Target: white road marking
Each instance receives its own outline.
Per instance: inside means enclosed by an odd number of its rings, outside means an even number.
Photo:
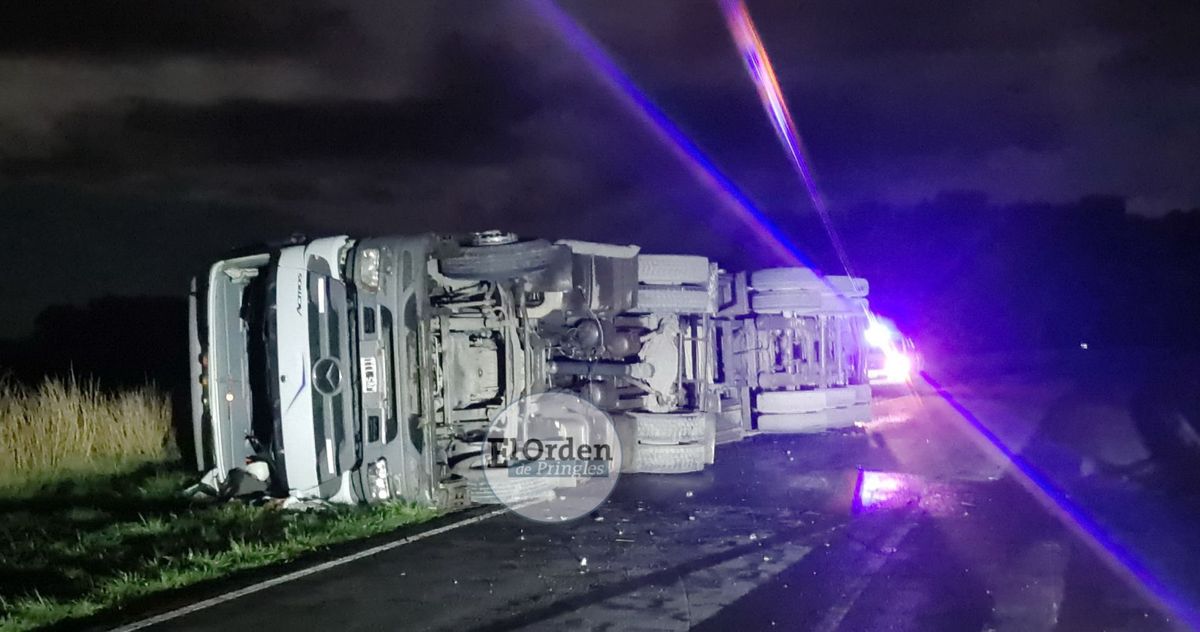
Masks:
[[[507,507],[422,532],[333,560],[273,578],[220,595],[122,626],[111,630],[111,632],[131,632],[170,621],[187,615],[280,585],[287,583],[415,542],[489,519],[508,512]]]

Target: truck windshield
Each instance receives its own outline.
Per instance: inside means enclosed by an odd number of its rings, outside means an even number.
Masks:
[[[276,286],[277,272],[275,266],[268,266],[247,285],[243,295],[242,318],[248,330],[246,355],[249,371],[248,380],[251,398],[252,416],[251,429],[259,452],[272,446],[279,421],[279,407],[278,362],[276,356],[278,348],[278,328],[276,320]]]

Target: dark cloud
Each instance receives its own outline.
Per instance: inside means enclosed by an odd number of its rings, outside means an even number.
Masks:
[[[961,158],[975,159],[997,150],[1012,147],[1035,152],[1056,151],[1066,142],[1064,126],[1057,113],[1017,99],[995,100],[957,93],[935,100],[914,91],[892,95],[886,103],[854,86],[835,91],[810,91],[795,85],[788,95],[808,149],[821,158],[823,168],[834,170],[855,164],[863,166],[927,155],[953,154]],[[659,92],[661,105],[681,119],[716,154],[744,166],[778,162],[780,150],[754,93],[741,86],[736,89],[720,90],[691,87]],[[751,128],[745,131],[733,129],[735,125]]]
[[[175,53],[207,55],[259,55],[292,53],[311,50],[326,42],[330,32],[346,25],[346,14],[313,0],[299,0],[282,3],[253,0],[216,0],[201,2],[162,2],[155,0],[40,0],[34,1],[6,0],[0,3],[0,52],[25,55],[102,56],[142,56]]]
[[[406,99],[394,101],[302,101],[285,103],[243,100],[226,101],[215,105],[192,106],[152,101],[139,102],[126,110],[111,113],[91,112],[72,117],[62,124],[66,148],[62,153],[34,161],[11,161],[8,169],[34,173],[60,173],[66,171],[102,171],[114,169],[226,163],[252,164],[314,160],[379,161],[409,159],[478,161],[493,158],[497,143],[503,140],[510,118],[496,118],[497,111],[460,101]],[[504,112],[518,121],[523,114],[518,106]]]
[[[513,139],[511,130],[557,98],[553,90],[540,84],[537,72],[527,72],[512,50],[501,45],[469,40],[451,33],[438,46],[427,95],[377,99],[327,97],[289,100],[231,99],[199,104],[146,99],[124,100],[71,113],[57,123],[57,150],[45,155],[10,158],[0,164],[9,175],[31,176],[80,175],[93,179],[129,171],[224,164],[258,165],[312,161],[366,163],[408,160],[477,162],[494,160]]]
[[[848,54],[856,57],[904,54],[939,54],[966,51],[972,52],[1025,51],[1052,47],[1081,20],[1074,14],[1050,3],[1025,2],[996,3],[985,0],[937,0],[919,3],[886,1],[857,0],[837,3],[806,2],[795,5],[784,3],[749,3],[770,45],[811,53]]]
[[[753,255],[753,239],[725,209],[724,202],[618,92],[525,2],[313,0],[288,3],[34,2],[0,2],[0,233],[29,236],[29,244],[62,242],[82,259],[109,257],[86,275],[55,266],[52,287],[24,280],[1,322],[26,323],[39,304],[81,300],[101,292],[178,291],[185,269],[219,253],[217,246],[302,231],[368,233],[466,229],[497,225],[544,235],[642,243],[654,250],[696,249],[729,260]],[[865,202],[908,206],[949,189],[982,191],[999,205],[1018,200],[1067,201],[1095,191],[1127,196],[1134,212],[1153,213],[1200,203],[1196,81],[1198,57],[1189,51],[1199,12],[1193,4],[1135,5],[1108,0],[1057,3],[809,1],[748,0],[795,114],[819,180],[836,211]],[[794,228],[811,224],[805,191],[791,170],[732,45],[716,3],[681,0],[561,1],[656,103],[767,212]],[[1,259],[12,267],[37,257],[38,249],[24,242]]]
[[[1091,4],[1090,16],[1100,29],[1120,39],[1119,51],[1102,65],[1102,69],[1123,81],[1163,80],[1170,81],[1194,81],[1200,78],[1200,56],[1196,52],[1197,35],[1200,31],[1200,4],[1186,0],[1152,4],[1130,3],[1108,0]]]

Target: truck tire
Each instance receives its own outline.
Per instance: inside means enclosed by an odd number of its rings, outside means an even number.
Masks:
[[[707,286],[710,281],[710,262],[706,257],[693,255],[666,255],[638,254],[638,282],[649,285],[698,285]]]
[[[817,273],[810,268],[798,267],[782,267],[780,268],[769,268],[753,272],[750,276],[750,285],[753,289],[761,292],[772,291],[797,290],[815,290],[820,291],[826,287]]]
[[[636,306],[629,311],[636,313],[710,314],[715,313],[715,306],[713,298],[706,288],[701,288],[677,286],[642,286],[637,289]]]
[[[842,408],[830,410],[836,427],[852,427],[858,424],[869,422],[872,418],[870,404],[856,404]]]
[[[755,294],[750,299],[752,311],[767,313],[789,311],[809,311],[821,309],[824,304],[821,293],[810,290],[788,290]]]
[[[514,478],[500,482],[488,480],[480,470],[477,476],[468,476],[468,494],[472,502],[479,504],[498,504],[515,501],[520,502],[542,498],[554,492],[550,478],[530,477],[522,479]]]
[[[826,282],[838,293],[848,298],[864,298],[868,296],[869,290],[869,284],[867,279],[858,277],[853,277],[842,275],[833,275],[825,277]]]
[[[668,445],[714,441],[716,432],[715,414],[703,412],[671,413],[656,413],[632,412],[627,414],[633,426],[633,436],[636,441],[643,444]]]
[[[757,394],[756,410],[764,414],[772,414],[781,413],[785,414],[817,412],[826,409],[828,405],[826,394],[823,389],[803,391],[767,391]]]
[[[857,401],[858,393],[853,387],[836,387],[826,389],[825,388],[827,405],[830,408],[843,408],[855,405]]]
[[[565,247],[552,245],[542,238],[505,244],[474,246],[462,246],[458,254],[441,258],[440,265],[441,273],[450,278],[464,279],[493,280],[497,281],[519,278],[543,271],[553,263]]]
[[[710,444],[698,443],[675,445],[639,444],[635,446],[631,471],[639,473],[660,474],[678,474],[702,471],[707,463],[711,462],[713,448]]]
[[[759,415],[757,419],[758,431],[765,433],[790,433],[797,434],[820,433],[836,426],[835,421],[828,410],[797,413],[767,414]]]
[[[717,437],[715,423],[716,418],[714,414],[713,421],[712,432],[707,440],[703,444],[705,447],[705,465],[711,465],[715,463],[715,454],[717,442]]]
[[[871,417],[869,405],[860,404],[843,408],[833,408],[820,411],[800,413],[768,414],[759,415],[757,421],[759,431],[766,433],[792,433],[799,434],[818,433],[832,429],[851,428],[857,424],[869,421]]]

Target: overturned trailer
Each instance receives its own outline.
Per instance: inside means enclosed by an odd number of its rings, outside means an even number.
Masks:
[[[693,472],[713,462],[716,444],[757,431],[815,431],[860,421],[869,397],[860,342],[865,320],[865,281],[816,275],[797,267],[728,275],[703,256],[642,254],[637,246],[521,239],[509,233],[490,231],[456,236],[419,235],[358,239],[340,236],[270,249],[217,262],[192,288],[193,437],[199,468],[222,475],[251,461],[267,463],[273,494],[346,502],[372,502],[396,498],[450,508],[490,497],[481,471],[484,435],[490,421],[510,404],[537,392],[568,391],[610,413],[622,441],[623,471],[659,473]]]
[[[846,426],[869,419],[868,347],[864,344],[864,333],[869,325],[868,286],[866,279],[843,276],[819,276],[807,267],[769,269],[723,275],[721,289],[723,300],[717,320],[721,374],[727,399],[739,398],[738,416],[744,429],[765,432],[814,432]]]

